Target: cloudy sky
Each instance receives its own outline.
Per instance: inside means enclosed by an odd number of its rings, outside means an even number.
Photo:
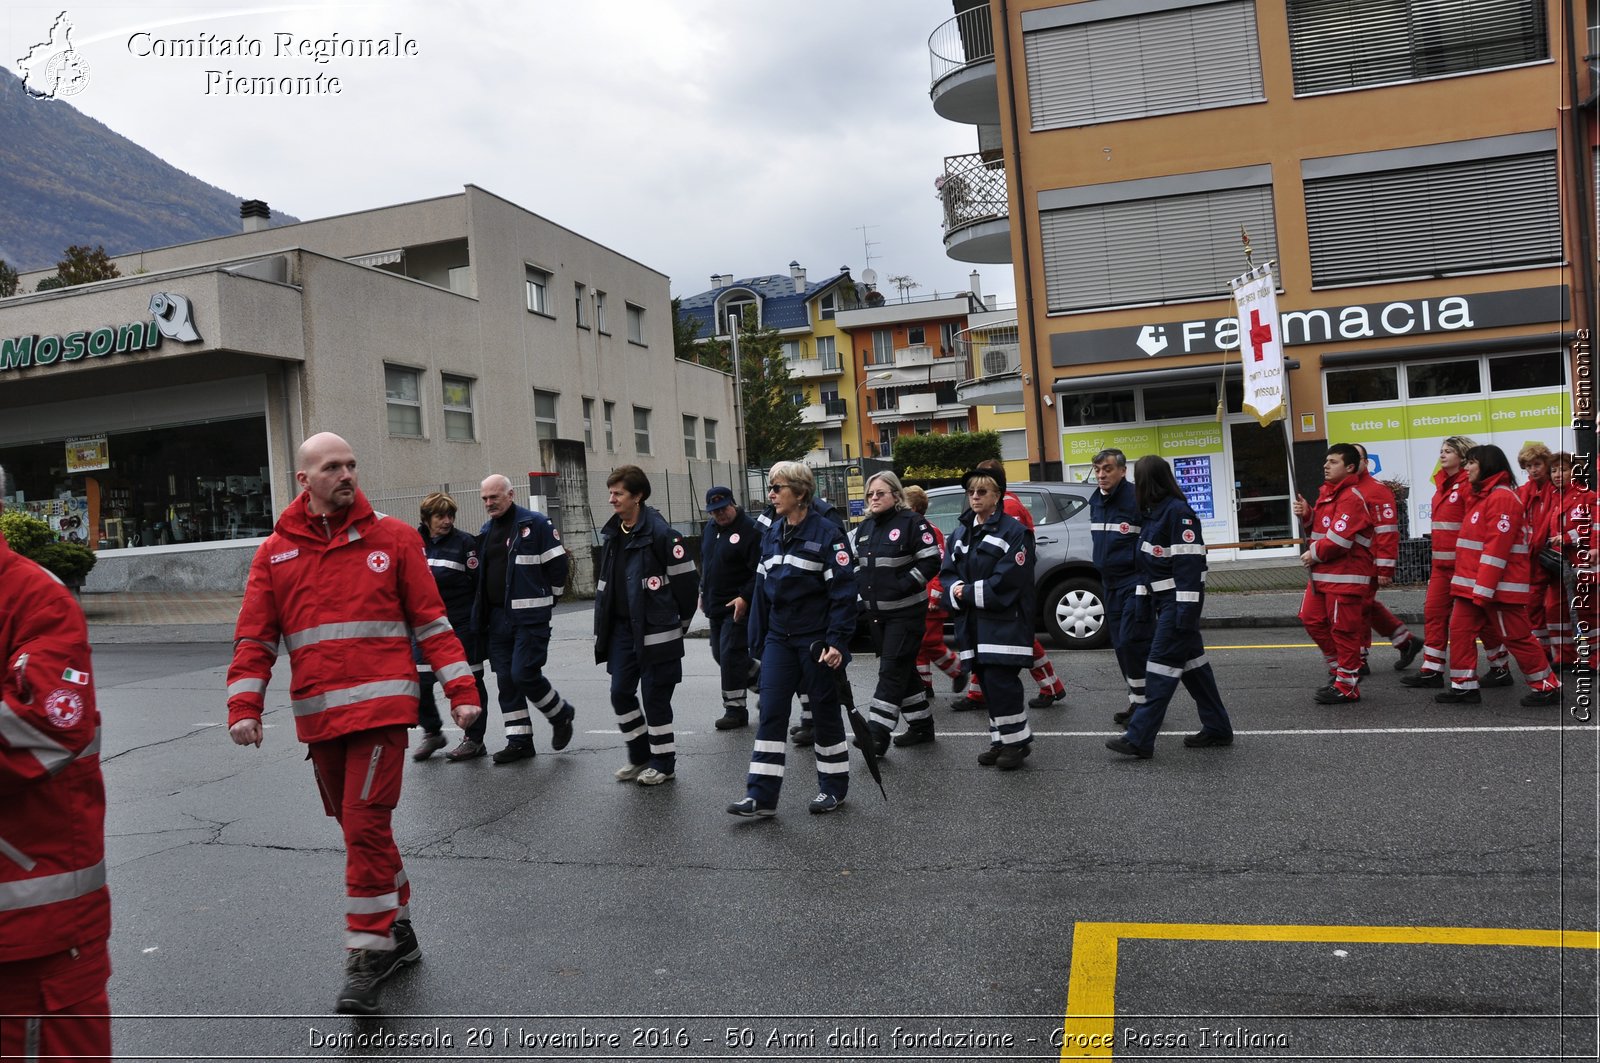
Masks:
[[[166,160],[216,185],[305,219],[456,192],[475,183],[670,275],[675,296],[703,291],[712,273],[784,273],[795,258],[816,278],[848,264],[859,278],[868,256],[881,281],[898,274],[917,281],[916,297],[965,288],[972,266],[945,257],[933,184],[946,155],[975,151],[975,130],[935,116],[929,101],[928,35],[953,12],[939,0],[829,0],[783,4],[728,0],[598,0],[586,3],[392,0],[381,4],[106,3],[66,7],[74,46],[88,64],[89,82],[67,102]],[[8,67],[48,33],[65,0],[46,6],[11,0],[0,20]],[[260,97],[225,91],[232,77],[337,77],[339,93]],[[299,55],[300,42],[396,37],[415,43],[415,54],[394,58]],[[984,291],[1013,301],[1010,266],[981,266]],[[221,55],[218,42],[242,39],[260,55]]]

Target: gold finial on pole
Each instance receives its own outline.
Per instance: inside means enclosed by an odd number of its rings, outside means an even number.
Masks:
[[[1250,236],[1242,224],[1240,227],[1240,234],[1247,266],[1247,269],[1253,269],[1253,251]]]

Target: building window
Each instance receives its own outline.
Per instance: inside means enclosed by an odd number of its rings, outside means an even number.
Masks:
[[[704,443],[705,459],[714,461],[718,458],[716,433],[718,422],[707,417],[704,421]]]
[[[1064,425],[1071,427],[1127,423],[1135,421],[1134,391],[1130,390],[1087,392],[1062,395],[1059,403]]]
[[[892,457],[895,432],[893,426],[880,426],[879,431],[879,457],[886,458]]]
[[[645,345],[644,332],[644,308],[631,303],[626,303],[628,338],[629,342],[640,345]]]
[[[448,374],[442,374],[444,425],[446,440],[469,441],[475,440],[472,395],[472,382],[469,378]]]
[[[1489,358],[1490,393],[1536,388],[1558,388],[1565,385],[1565,358],[1557,352],[1545,352]]]
[[[682,417],[684,446],[686,459],[696,459],[696,441],[698,425],[698,417],[683,415]]]
[[[587,329],[589,325],[589,317],[587,304],[588,292],[586,285],[575,282],[574,287],[575,313],[575,320],[578,327]]]
[[[1039,193],[1041,234],[1048,310],[1054,312],[1227,296],[1227,278],[1239,273],[1239,227],[1251,233],[1258,262],[1276,258],[1271,166],[1252,167],[1053,190]]]
[[[792,404],[798,407],[804,407],[807,403],[806,391],[802,390],[793,390],[789,391],[788,396]]]
[[[916,346],[925,344],[925,328],[922,326],[909,326],[907,330],[907,339],[908,345]]]
[[[955,322],[947,322],[940,325],[941,341],[941,353],[947,354],[954,354],[956,347],[956,336],[959,330]]]
[[[968,423],[966,419],[955,419],[953,418],[946,421],[946,434],[952,434],[965,433],[968,428]]]
[[[534,394],[535,405],[534,416],[537,440],[555,440],[558,436],[557,410],[558,406],[558,393],[535,389]]]
[[[616,452],[615,435],[615,403],[611,401],[605,401],[603,405],[603,417],[606,451],[611,454]]]
[[[650,425],[650,409],[635,406],[633,410],[635,445],[636,452],[641,455],[647,455],[651,453]]]
[[[881,329],[872,331],[872,364],[883,365],[892,364],[894,356],[893,334],[891,330]]]
[[[1143,389],[1144,412],[1142,417],[1144,421],[1205,418],[1214,416],[1216,397],[1214,386],[1208,383],[1159,387],[1147,387]]]
[[[594,450],[593,416],[594,412],[594,399],[585,396],[582,401],[583,425],[583,437],[586,449]]]
[[[1394,367],[1363,368],[1344,370],[1330,370],[1325,373],[1328,406],[1377,402],[1392,402],[1399,398],[1398,373]],[[1230,405],[1233,401],[1233,395],[1230,390]]]
[[[598,332],[604,334],[608,333],[606,317],[606,292],[597,289],[594,293],[595,321],[595,327]]]
[[[531,265],[525,265],[527,310],[550,317],[549,289],[551,274],[547,271]]]
[[[1213,3],[1208,0],[1192,0],[1184,4],[1162,3],[1165,10],[1119,18],[1094,18],[1112,5],[1084,3],[1023,12],[1024,50],[1034,131],[1261,102],[1265,98],[1258,42],[1254,0]],[[1123,12],[1135,5],[1114,5]]]
[[[1310,161],[1302,163],[1313,285],[1330,285],[1557,264],[1562,260],[1561,220],[1554,131]],[[1548,150],[1526,151],[1547,144]]]
[[[782,356],[788,366],[793,369],[803,356],[803,344],[797,340],[786,340],[781,343]]]
[[[817,355],[823,370],[832,371],[840,369],[836,345],[836,338],[832,336],[818,336],[816,340]]]
[[[999,431],[1002,460],[1026,460],[1028,456],[1027,449],[1027,429],[1008,429]]]
[[[830,292],[820,299],[819,304],[819,315],[822,320],[833,320],[836,316],[836,297],[834,293]]]
[[[423,425],[420,394],[420,370],[386,365],[384,369],[385,374],[388,432],[391,436],[408,437],[422,437]]]
[[[1297,95],[1373,86],[1485,70],[1549,59],[1549,49],[1544,0],[1460,0],[1448,4],[1435,0],[1288,0],[1287,9],[1294,88]]]
[[[1444,396],[1479,394],[1480,389],[1479,364],[1477,360],[1408,365],[1406,371],[1408,399]]]

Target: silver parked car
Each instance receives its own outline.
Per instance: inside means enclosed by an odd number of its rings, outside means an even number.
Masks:
[[[1021,482],[1007,485],[1034,517],[1037,552],[1036,582],[1039,612],[1037,623],[1062,648],[1099,649],[1109,644],[1100,576],[1093,564],[1088,502],[1096,485],[1082,484]],[[927,519],[949,537],[966,505],[965,495],[958,486],[930,488]]]

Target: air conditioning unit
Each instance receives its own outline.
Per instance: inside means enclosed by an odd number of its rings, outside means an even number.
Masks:
[[[1001,347],[991,347],[985,350],[982,357],[983,372],[986,377],[996,376],[1015,371],[1017,367],[1017,351],[1015,347],[1003,346]]]

